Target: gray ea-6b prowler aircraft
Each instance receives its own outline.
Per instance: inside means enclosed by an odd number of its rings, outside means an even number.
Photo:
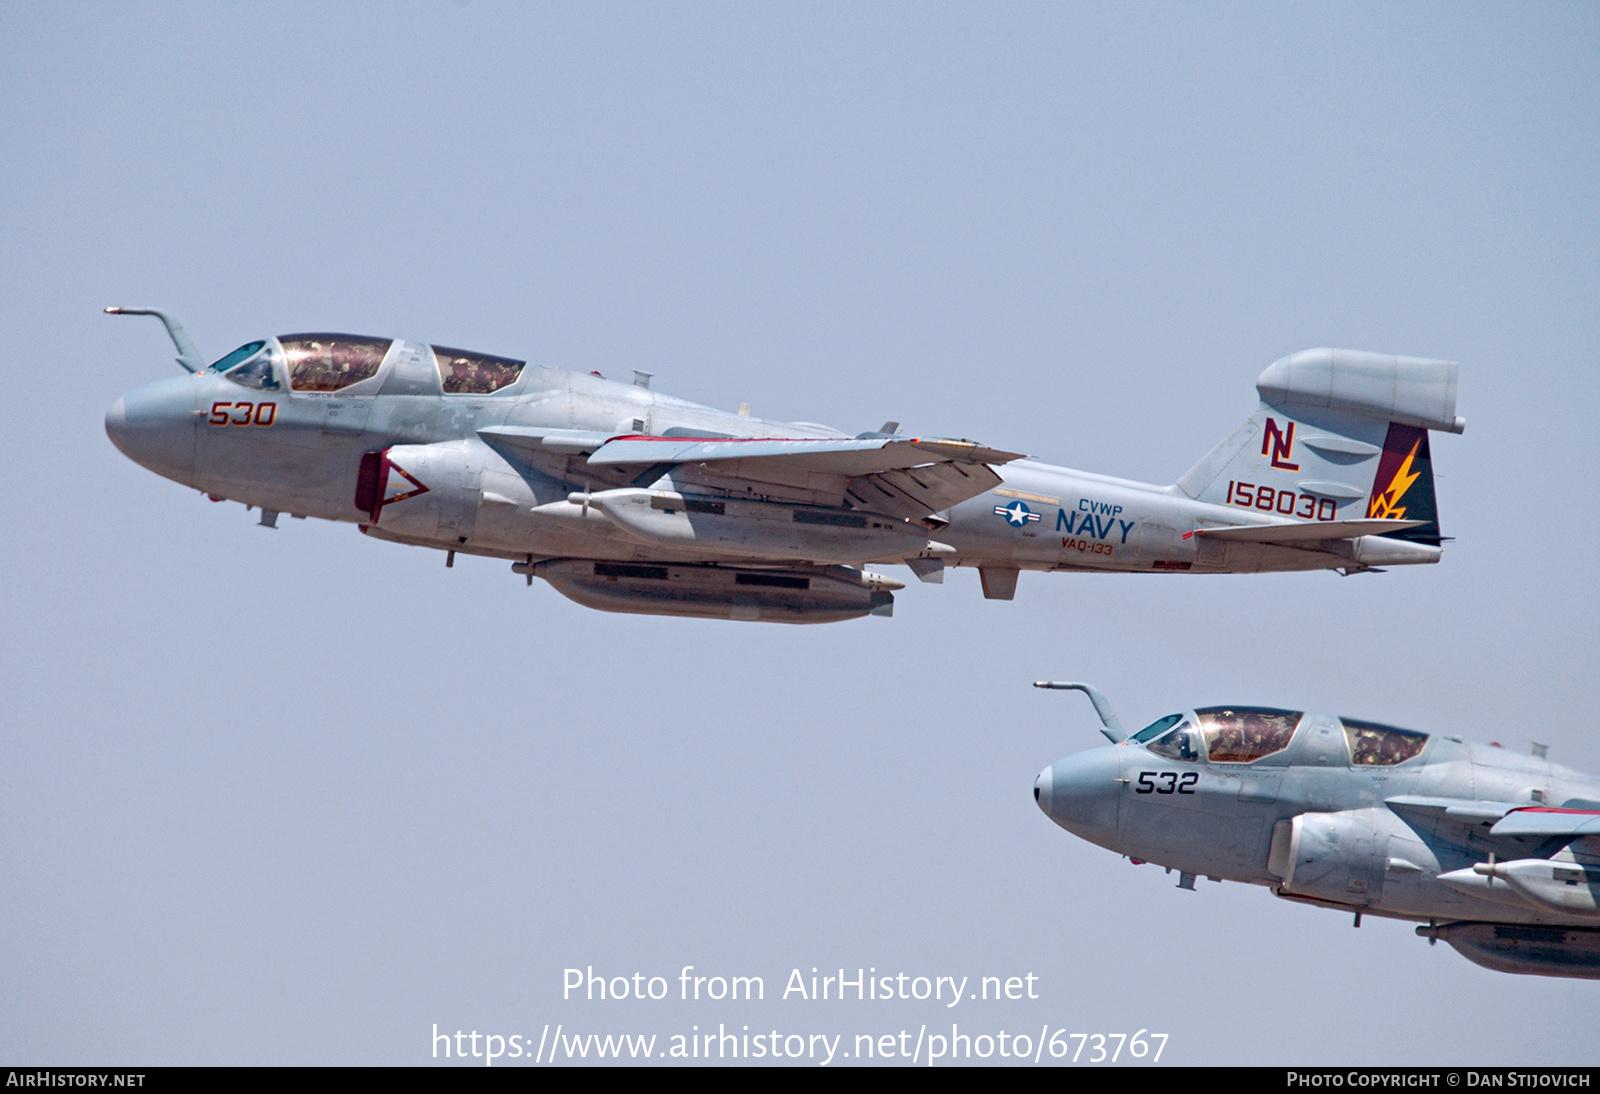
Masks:
[[[110,313],[154,315],[164,322],[189,375],[150,383],[117,400],[105,417],[109,438],[133,461],[212,497],[257,507],[270,528],[283,513],[357,523],[369,536],[436,549],[508,559],[518,574],[541,577],[578,603],[610,611],[804,623],[891,614],[896,581],[862,569],[868,563],[907,565],[922,581],[939,582],[947,565],[976,566],[989,599],[1012,599],[1020,570],[1226,573],[1330,569],[1349,573],[1440,559],[1428,429],[1460,432],[1455,363],[1337,350],[1311,350],[1279,360],[1260,375],[1258,411],[1173,485],[1158,486],[1068,470],[963,440],[902,436],[897,423],[853,436],[815,424],[775,422],[712,409],[652,392],[646,372],[629,383],[416,341],[307,332],[251,341],[208,366],[176,320],[157,309],[110,308]]]
[[[1059,760],[1039,773],[1033,792],[1041,810],[1068,832],[1133,859],[1180,871],[1179,888],[1192,889],[1198,876],[1264,885],[1280,897],[1353,913],[1420,921],[1419,936],[1445,941],[1480,966],[1508,972],[1600,980],[1600,781],[1549,762],[1537,743],[1529,756],[1362,720],[1261,707],[1207,707],[1166,716],[1127,737],[1104,696],[1087,684],[1039,682],[1037,687],[1081,690],[1090,695],[1112,744]]]

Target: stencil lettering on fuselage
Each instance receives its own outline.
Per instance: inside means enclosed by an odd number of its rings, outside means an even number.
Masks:
[[[1123,506],[1080,497],[1076,509],[1059,508],[1055,530],[1068,536],[1085,537],[1126,546],[1129,532],[1136,526],[1138,522],[1120,518]],[[1063,546],[1068,546],[1064,538]]]

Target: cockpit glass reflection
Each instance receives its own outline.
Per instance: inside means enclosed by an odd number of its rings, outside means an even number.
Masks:
[[[1158,736],[1182,719],[1182,714],[1171,714],[1159,719],[1132,736],[1132,741],[1138,743],[1144,743]]]
[[[291,388],[297,391],[329,392],[339,390],[375,376],[393,340],[331,333],[308,333],[281,336],[279,340],[284,352]]]
[[[1287,747],[1302,716],[1302,712],[1256,707],[1215,707],[1196,710],[1204,733],[1208,758],[1213,762],[1247,763],[1283,750]]]
[[[526,362],[435,345],[433,347],[443,390],[447,394],[489,394],[515,384]]]
[[[1185,722],[1158,739],[1147,745],[1148,750],[1157,755],[1170,759],[1187,762],[1197,762],[1200,758],[1200,751],[1193,723]]]
[[[1413,758],[1421,753],[1427,741],[1426,734],[1385,725],[1341,717],[1351,755],[1351,764],[1359,766],[1392,766]]]
[[[265,347],[265,341],[255,341],[239,347],[214,363],[210,367],[210,371],[224,372],[258,352]]]
[[[280,384],[274,371],[272,358],[270,354],[263,353],[238,366],[226,374],[227,379],[249,389],[279,391]]]

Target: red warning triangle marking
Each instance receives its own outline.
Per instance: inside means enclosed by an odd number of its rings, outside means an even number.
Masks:
[[[390,471],[397,474],[413,487],[408,490],[403,489],[403,484],[397,483],[392,475],[387,477],[384,486],[384,495],[381,504],[386,505],[420,495],[429,491],[428,487],[401,467],[389,460],[388,465]]]

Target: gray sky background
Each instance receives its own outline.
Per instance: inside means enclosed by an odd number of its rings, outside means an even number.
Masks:
[[[1395,924],[1293,905],[1253,887],[1203,884],[1192,894],[1050,825],[1029,792],[1042,765],[1099,741],[1087,702],[1028,688],[1042,676],[1096,680],[1130,723],[1216,700],[1329,710],[1488,740],[1598,772],[1595,491],[1600,380],[1600,10],[1591,5],[454,5],[23,5],[0,9],[0,420],[11,456],[0,479],[0,1058],[14,1063],[425,1062],[431,1029],[688,1033],[691,1024],[853,1035],[960,1022],[964,1031],[1167,1031],[1170,1063],[1599,1063],[1600,984],[1493,974]],[[209,357],[267,333],[327,328],[412,337],[617,376],[645,367],[665,393],[858,431],[890,419],[1124,477],[1170,482],[1251,411],[1257,372],[1287,351],[1331,345],[1460,360],[1466,435],[1433,441],[1447,553],[1438,567],[1345,579],[1329,574],[1195,578],[1024,574],[1015,603],[984,602],[973,571],[900,593],[895,618],[802,628],[595,614],[495,563],[367,541],[352,526],[286,521],[276,533],[124,460],[102,434],[107,405],[177,366],[157,323],[101,316],[108,303],[174,308]],[[791,967],[963,976],[1038,974],[1039,1001],[958,1007],[778,1002]],[[761,1005],[561,1003],[563,967],[672,976],[683,966],[766,978]]]

